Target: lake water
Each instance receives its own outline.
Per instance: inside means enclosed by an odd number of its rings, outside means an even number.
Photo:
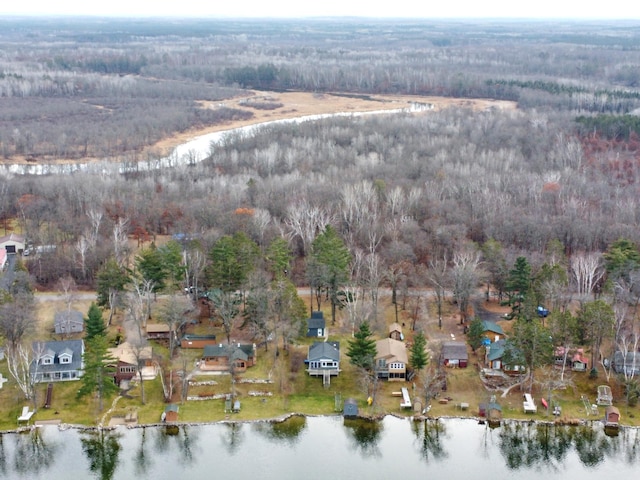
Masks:
[[[417,421],[388,417],[378,422],[346,421],[339,417],[295,417],[283,423],[220,424],[199,426],[155,427],[101,431],[60,430],[52,425],[27,432],[0,435],[0,478],[15,479],[185,479],[191,480],[217,478],[252,479],[425,479],[465,480],[476,479],[504,479],[514,475],[520,480],[581,479],[639,478],[640,470],[640,429],[621,429],[617,436],[607,436],[599,423],[582,427],[559,427],[534,423],[506,422],[494,430],[471,419],[456,419]]]

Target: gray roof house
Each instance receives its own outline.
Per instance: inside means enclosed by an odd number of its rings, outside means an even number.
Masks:
[[[308,328],[307,333],[307,337],[325,337],[326,333],[326,323],[322,311],[313,311],[311,317],[307,320]]]
[[[324,384],[329,384],[331,376],[337,376],[340,371],[340,349],[339,342],[314,342],[309,348],[308,356],[304,363],[308,366],[307,370],[310,376],[322,376]]]
[[[36,382],[45,382],[78,380],[82,375],[84,365],[83,360],[84,348],[84,344],[83,340],[68,340],[62,341],[34,342],[32,345],[35,357],[30,367],[31,374],[34,375]]]
[[[56,334],[63,334],[78,333],[84,331],[84,320],[83,315],[80,311],[74,310],[66,310],[62,311],[59,311],[54,314],[54,330]]]

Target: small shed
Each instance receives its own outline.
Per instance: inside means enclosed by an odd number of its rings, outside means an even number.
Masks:
[[[162,422],[174,422],[178,421],[178,415],[179,409],[178,405],[174,404],[170,404],[166,406],[161,418]]]
[[[343,408],[343,417],[350,418],[357,417],[359,412],[357,402],[354,398],[349,398],[345,400]]]
[[[496,401],[495,395],[494,394],[488,402],[484,402],[479,404],[478,413],[479,417],[486,418],[488,422],[490,427],[496,426],[500,425],[502,418],[502,409],[500,405]]]
[[[326,333],[326,323],[322,311],[313,311],[310,317],[307,321],[308,324],[307,337],[325,337]]]
[[[620,419],[620,414],[619,409],[614,406],[607,406],[605,409],[605,416],[604,421],[606,427],[618,427]]]

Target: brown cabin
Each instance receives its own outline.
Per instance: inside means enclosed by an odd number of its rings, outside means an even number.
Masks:
[[[255,365],[256,361],[256,348],[255,344],[238,344],[227,345],[223,344],[205,346],[200,367],[203,370],[229,371],[233,368],[234,372],[239,373],[245,372],[247,368]]]
[[[145,346],[137,355],[132,346],[127,341],[114,348],[108,349],[109,355],[116,360],[115,364],[114,381],[118,386],[124,380],[128,381],[134,378],[138,374],[139,368],[142,372],[144,379],[155,378],[156,370],[153,361],[153,352],[151,346]]]
[[[148,323],[146,327],[146,336],[148,340],[165,341],[169,342],[171,332],[169,324],[160,324]]]

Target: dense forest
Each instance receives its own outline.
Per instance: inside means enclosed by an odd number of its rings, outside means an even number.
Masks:
[[[163,138],[247,115],[231,108],[203,109],[199,101],[222,101],[246,89],[365,95],[378,93],[500,99],[517,102],[517,109],[452,108],[422,113],[324,119],[314,122],[266,126],[253,135],[230,135],[199,164],[149,172],[5,177],[0,186],[0,214],[6,231],[9,220],[19,218],[32,245],[58,245],[45,262],[30,262],[31,275],[45,286],[68,274],[79,284],[94,287],[109,260],[126,258],[126,237],[146,242],[168,234],[183,242],[186,259],[207,259],[190,269],[184,284],[215,286],[215,277],[208,273],[221,239],[233,238],[257,251],[250,261],[274,275],[268,250],[284,238],[294,259],[284,272],[296,285],[308,285],[325,292],[335,308],[337,287],[352,284],[366,292],[372,306],[367,314],[375,317],[377,289],[387,286],[394,291],[423,285],[452,292],[464,315],[470,290],[488,281],[497,295],[509,294],[509,270],[525,257],[530,268],[539,301],[559,307],[558,285],[585,298],[608,290],[636,300],[640,261],[623,246],[639,244],[640,126],[640,23],[324,20],[288,21],[24,20],[0,18],[0,149],[4,162],[134,158],[152,155],[146,148]],[[349,251],[343,277],[326,279],[330,272],[319,267],[317,239],[334,231]],[[557,264],[563,270],[562,280],[549,273]],[[611,259],[620,253],[625,268]]]

